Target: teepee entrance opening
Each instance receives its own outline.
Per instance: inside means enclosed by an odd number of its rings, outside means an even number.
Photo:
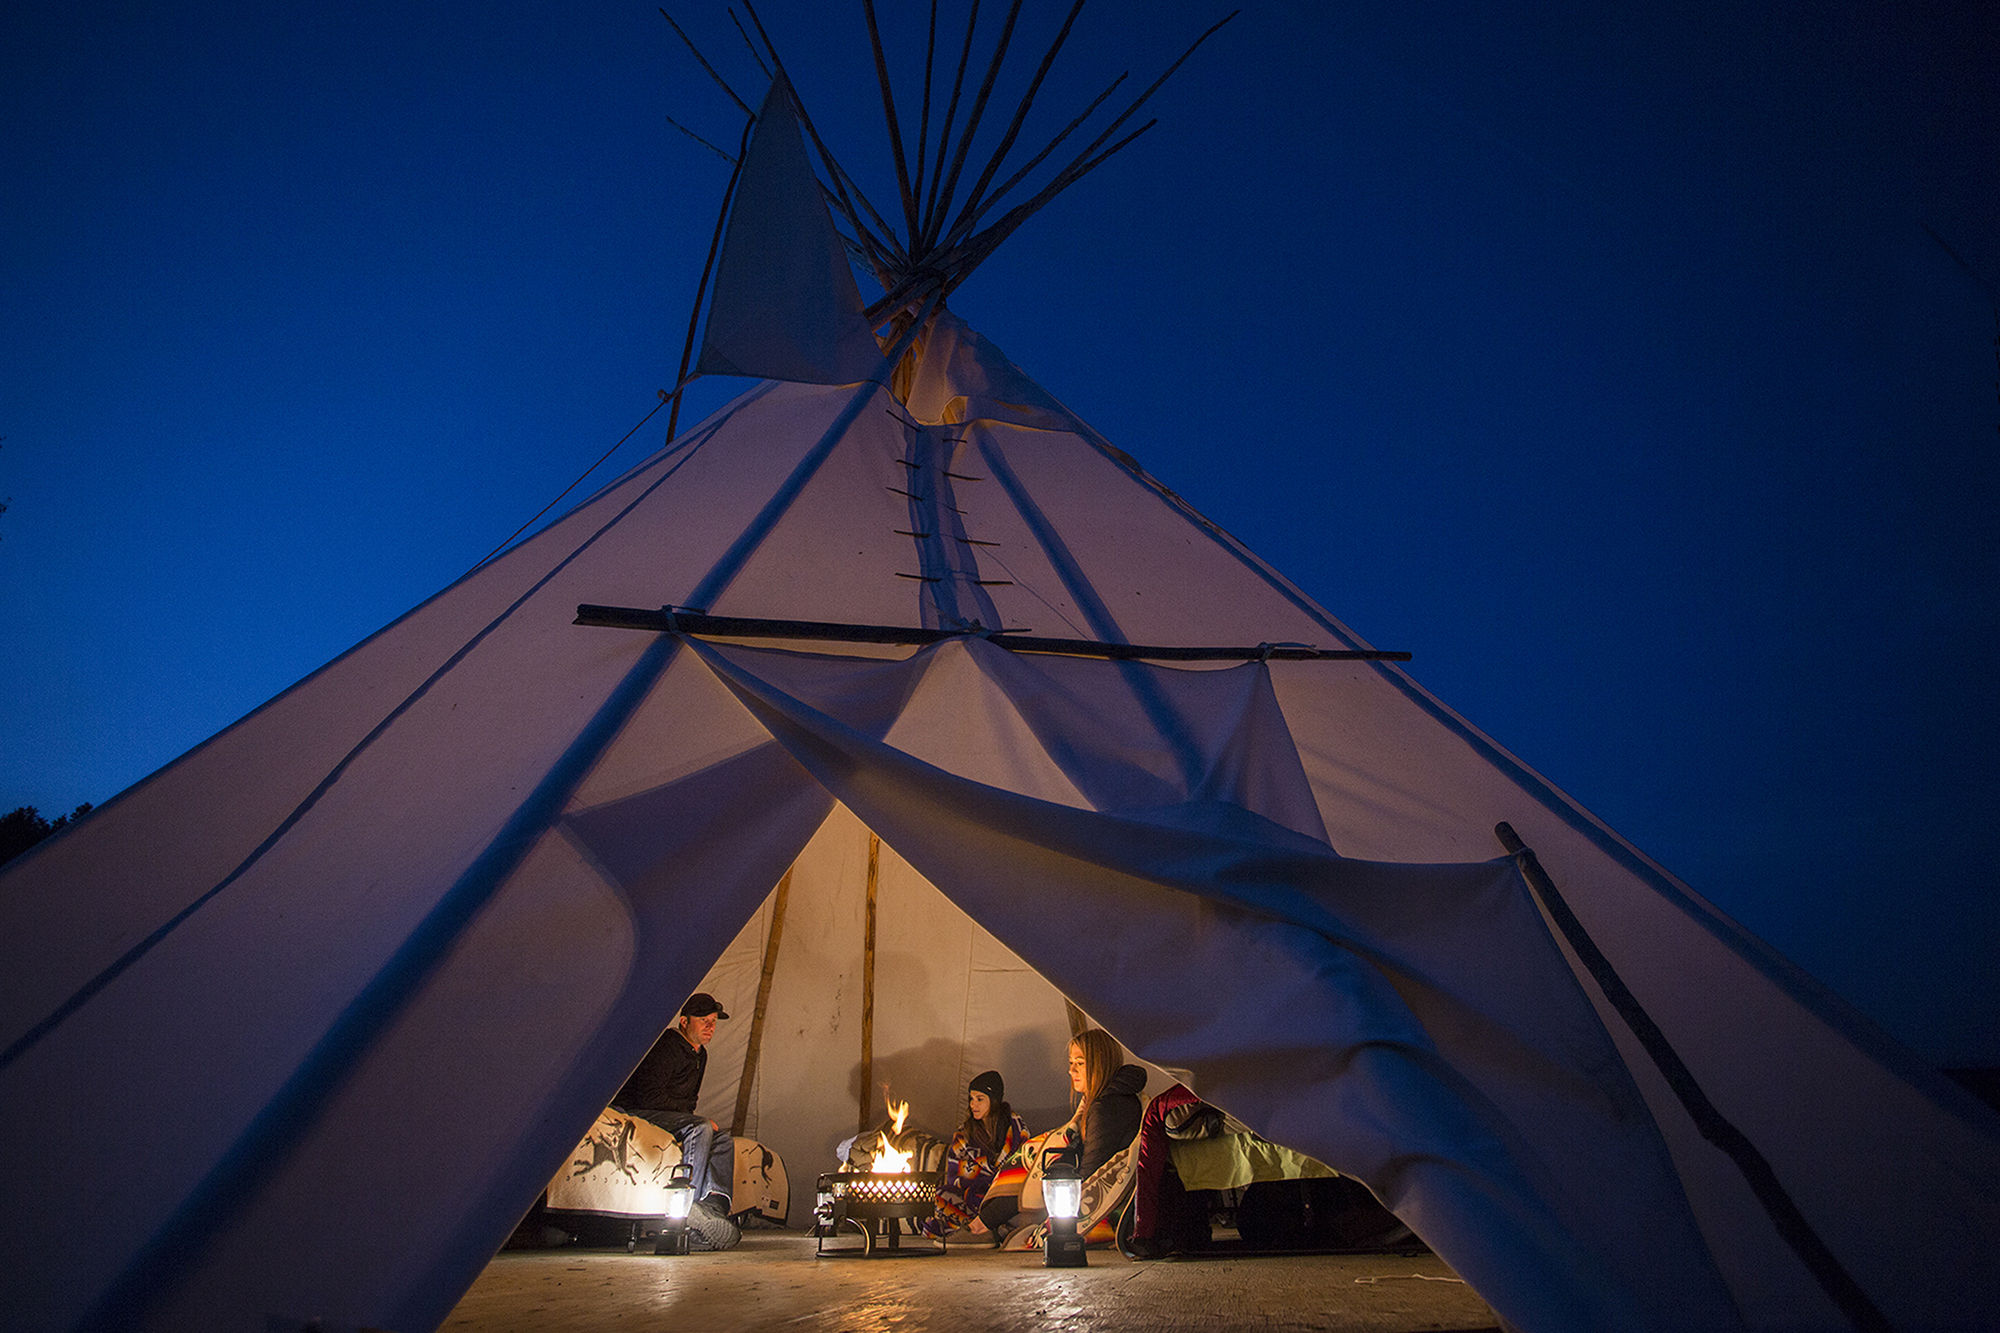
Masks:
[[[1065,1053],[1075,1010],[1055,988],[935,888],[843,806],[836,806],[797,861],[695,987],[721,999],[738,1021],[723,1025],[714,1042],[699,1112],[780,1152],[791,1176],[793,1220],[811,1217],[814,1176],[835,1166],[837,1145],[882,1119],[885,1094],[911,1103],[910,1123],[945,1138],[964,1117],[965,1085],[984,1069],[1002,1071],[1009,1100],[1036,1133],[1061,1123],[1070,1113]]]

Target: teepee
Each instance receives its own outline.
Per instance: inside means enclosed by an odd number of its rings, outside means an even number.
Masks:
[[[20,1328],[259,1329],[308,1318],[408,1332],[436,1327],[690,990],[720,986],[742,1033],[764,1013],[756,1061],[723,1051],[710,1095],[809,1171],[870,1098],[855,1010],[873,1004],[871,1061],[941,1103],[990,1065],[1043,1100],[1073,1006],[1255,1128],[1363,1180],[1518,1329],[1975,1327],[2000,1303],[2000,1123],[1486,737],[1074,415],[944,306],[944,296],[1040,204],[1102,160],[1137,103],[1030,198],[994,215],[1025,173],[995,185],[1028,107],[954,209],[965,153],[897,161],[905,225],[891,228],[822,147],[779,70],[743,152],[699,365],[763,381],[597,494],[0,873],[6,959],[0,1137],[20,1202],[0,1225],[8,1315]],[[869,996],[847,962],[871,901],[880,913]],[[843,253],[857,252],[885,292],[864,308]]]

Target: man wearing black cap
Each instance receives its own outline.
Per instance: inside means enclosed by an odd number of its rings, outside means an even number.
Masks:
[[[718,1020],[728,1018],[721,1005],[708,993],[695,993],[682,1005],[676,1026],[663,1034],[611,1102],[614,1109],[647,1120],[674,1135],[693,1174],[693,1188],[698,1207],[718,1220],[729,1217],[734,1170],[734,1139],[713,1122],[694,1113],[706,1067],[708,1042],[713,1038]]]

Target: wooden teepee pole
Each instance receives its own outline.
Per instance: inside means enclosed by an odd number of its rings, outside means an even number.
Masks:
[[[698,49],[690,37],[663,7],[659,11],[711,78],[739,107],[748,116],[754,118],[756,113],[728,84]]]
[[[969,114],[941,192],[931,201],[930,214],[925,224],[923,236],[912,244],[913,253],[922,255],[934,241],[949,213],[951,199],[985,107],[1003,64],[1023,0],[1012,0],[993,56]]]
[[[1129,76],[1129,71],[1120,74],[1073,120],[999,187],[979,201],[969,201],[942,242],[947,246],[955,245],[973,229],[979,219],[1008,194],[1095,112]]]
[[[746,1130],[747,1118],[761,1055],[761,1046],[794,868],[787,869],[775,890],[771,922],[765,947],[759,984],[731,1130],[733,1136],[743,1136]]]
[[[925,193],[923,231],[927,234],[931,229],[933,216],[936,210],[939,187],[974,38],[979,10],[979,0],[972,0],[960,55],[946,112],[939,131],[937,153],[932,169],[932,176],[928,189]],[[919,238],[913,235],[910,242],[914,246]]]
[[[931,0],[926,46],[925,67],[914,178],[917,188],[921,191],[925,171],[931,107],[938,5],[937,0]]]
[[[873,0],[863,0],[863,7],[889,133],[891,151],[909,234],[914,237],[918,228],[918,211],[894,100],[893,93]]]
[[[1702,1137],[1730,1158],[1778,1231],[1829,1298],[1861,1333],[1893,1333],[1893,1326],[1814,1229],[1779,1180],[1773,1167],[1747,1135],[1714,1106],[1662,1031],[1593,940],[1532,851],[1507,822],[1495,826],[1495,834],[1563,938],[1675,1094]]]
[[[756,121],[754,112],[744,128],[738,154],[733,166],[691,310],[671,404],[666,440],[669,444],[676,438],[678,415],[684,391],[690,382],[689,369],[708,283],[712,274],[729,213],[734,191],[740,176]]]
[[[825,166],[837,195],[845,205],[844,210],[853,218],[856,202],[874,219],[882,234],[881,239],[899,263],[906,262],[908,257],[896,239],[894,231],[833,156],[821,137],[802,99],[794,96],[794,106],[802,125]],[[743,0],[745,10],[763,43],[776,71],[790,79],[785,66],[750,0]]]
[[[1104,150],[1103,146],[1202,45],[1241,11],[1233,11],[1201,34],[1159,77],[1140,94],[1030,201],[1015,208],[990,228],[964,242],[952,257],[953,278],[947,285],[947,291],[961,282],[996,245],[1043,205],[1151,127],[1150,122]],[[966,208],[950,230],[949,237],[961,237],[970,232],[979,214],[996,199],[1010,190],[1026,171],[1048,154],[1047,148],[983,204]]]
[[[964,209],[970,210],[976,207],[1019,135],[1039,89],[1050,71],[1057,55],[1065,43],[1086,0],[1075,0],[1060,30],[1044,56],[1021,99],[1002,139],[966,197]]]
[[[863,967],[861,1053],[861,1071],[857,1133],[866,1133],[874,1114],[873,1065],[873,1032],[880,839],[870,832],[867,871]]]
[[[1151,84],[1142,92],[1088,145],[1024,208],[1037,209],[1125,145],[1150,125],[1130,135],[1100,155],[1099,150],[1206,41],[1239,14],[1241,10],[1233,11],[1204,32]]]

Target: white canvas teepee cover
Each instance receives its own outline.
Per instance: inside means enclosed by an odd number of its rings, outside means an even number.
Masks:
[[[1713,1327],[1833,1328],[1840,1317],[1531,908],[1490,830],[1511,820],[1716,1103],[1755,1140],[1815,1228],[1900,1329],[1968,1327],[1994,1306],[2000,1144],[1992,1115],[1942,1082],[1387,664],[1272,663],[1209,671],[1012,658],[985,643],[803,656],[570,624],[579,602],[882,624],[977,621],[1136,643],[1355,642],[1336,621],[1097,437],[957,320],[938,316],[907,405],[880,388],[762,384],[576,510],[0,873],[10,987],[0,997],[0,1143],[25,1201],[0,1227],[7,1306],[23,1327],[259,1328],[268,1313],[412,1330],[435,1326],[684,997],[841,801],[1008,946],[1152,1061],[1193,1069],[1202,1088],[1263,1132],[1362,1176],[1519,1328],[1677,1327],[1692,1307]]]

